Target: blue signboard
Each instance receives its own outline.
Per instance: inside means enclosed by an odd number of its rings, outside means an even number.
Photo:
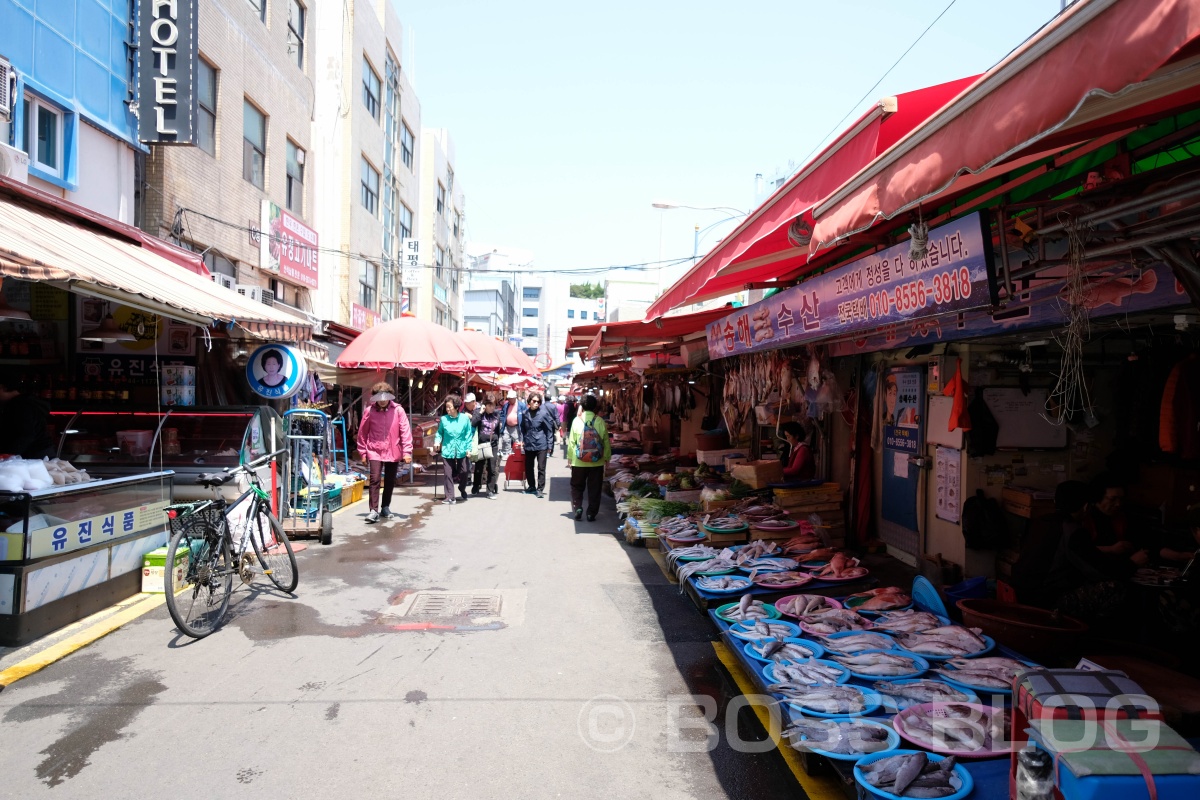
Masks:
[[[284,345],[269,344],[261,346],[251,353],[246,366],[246,374],[251,390],[260,396],[271,399],[284,399],[292,396],[300,389],[307,375],[307,365],[301,353],[294,348]]]
[[[991,260],[990,236],[981,214],[976,213],[929,231],[927,255],[918,261],[909,258],[909,242],[901,243],[809,280],[708,325],[708,347],[712,359],[789,346],[873,329],[887,323],[898,323],[991,305],[994,299],[989,276]]]

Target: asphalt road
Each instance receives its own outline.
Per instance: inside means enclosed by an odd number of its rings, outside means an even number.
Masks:
[[[568,472],[561,458],[551,459],[548,500],[522,494],[515,483],[493,500],[480,497],[452,507],[433,503],[428,491],[399,494],[392,504],[398,519],[367,526],[365,501],[336,514],[334,545],[310,544],[298,557],[302,577],[294,598],[255,584],[237,591],[226,626],[205,640],[193,641],[176,632],[164,606],[0,692],[0,797],[196,797],[627,798],[801,798],[804,794],[748,709],[727,705],[735,691],[715,656],[713,628],[667,580],[647,552],[614,538],[616,522],[610,497],[596,523],[576,523],[568,515]],[[708,707],[718,734],[709,738],[701,707]]]

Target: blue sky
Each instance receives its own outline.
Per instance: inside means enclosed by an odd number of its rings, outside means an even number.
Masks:
[[[563,2],[472,0],[392,0],[415,48],[404,56],[405,67],[413,67],[424,127],[449,127],[456,149],[456,174],[466,193],[469,239],[532,250],[539,269],[577,269],[658,261],[661,223],[664,258],[692,256],[694,225],[705,227],[728,215],[721,212],[653,209],[653,200],[668,199],[685,205],[752,208],[756,172],[769,178],[792,161],[800,165],[847,112],[839,131],[878,98],[983,72],[1060,11],[1060,0],[959,0],[864,102],[855,104],[950,1],[855,0],[722,3],[611,0],[600,6]],[[733,223],[718,224],[701,240],[700,253],[712,247]]]

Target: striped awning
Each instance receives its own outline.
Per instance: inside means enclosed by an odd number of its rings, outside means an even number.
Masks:
[[[47,210],[0,196],[0,275],[23,280],[46,282],[77,293],[108,300],[162,316],[207,327],[215,322],[230,323],[259,337],[279,341],[299,342],[311,339],[312,322],[282,309],[267,305],[224,288],[133,241],[78,223],[67,210]]]

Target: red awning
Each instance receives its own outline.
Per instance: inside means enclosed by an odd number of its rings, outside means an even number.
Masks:
[[[1161,115],[1196,104],[1200,65],[1193,59],[1200,30],[1200,0],[1078,0],[925,123],[908,134],[818,206],[810,254],[912,208],[948,190],[963,174],[976,174],[1032,151],[1061,147],[1138,123],[1146,112]]]
[[[664,317],[653,321],[633,320],[572,328],[569,336],[574,335],[577,341],[581,339],[581,327],[597,329],[587,345],[586,359],[594,360],[602,355],[605,350],[652,350],[679,344],[686,336],[704,337],[708,324],[729,314],[732,308],[727,305],[718,308],[687,314]]]
[[[977,77],[970,77],[883,99],[861,117],[757,209],[729,236],[703,258],[681,279],[656,300],[647,312],[647,320],[661,317],[672,308],[739,290],[745,283],[766,280],[779,274],[773,263],[782,253],[790,257],[804,254],[805,226],[811,231],[811,209],[835,191],[848,179],[975,81]]]
[[[565,350],[568,353],[585,351],[605,323],[598,323],[598,324],[574,326],[568,330],[566,345]]]
[[[515,375],[536,376],[540,371],[528,355],[507,342],[501,341],[478,331],[467,331],[457,334],[458,341],[469,350],[474,358],[473,371],[479,373],[493,373],[505,375]]]

